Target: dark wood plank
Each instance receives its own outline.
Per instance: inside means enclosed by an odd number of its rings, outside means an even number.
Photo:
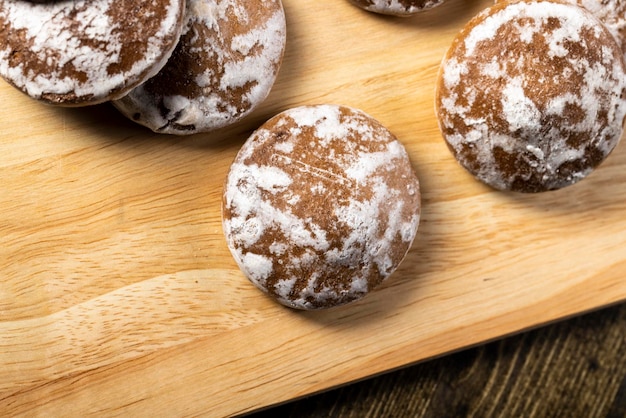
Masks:
[[[626,418],[626,304],[621,304],[452,354],[253,414],[254,418],[277,417],[311,418],[318,417],[361,418],[386,417],[551,417],[597,417]]]

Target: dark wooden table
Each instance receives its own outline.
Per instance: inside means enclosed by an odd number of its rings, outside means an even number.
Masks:
[[[255,418],[276,417],[322,417],[345,418],[399,417],[561,417],[582,418],[599,417],[626,418],[626,303],[624,303],[461,351],[316,395],[278,406],[250,415]]]

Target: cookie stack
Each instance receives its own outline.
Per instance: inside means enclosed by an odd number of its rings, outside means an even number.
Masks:
[[[11,84],[33,98],[50,104],[62,106],[85,106],[110,101],[127,117],[157,132],[183,134],[211,131],[236,122],[249,113],[266,98],[275,80],[282,60],[286,39],[286,25],[281,0],[254,2],[239,0],[149,0],[79,0],[57,1],[0,0],[0,75]]]

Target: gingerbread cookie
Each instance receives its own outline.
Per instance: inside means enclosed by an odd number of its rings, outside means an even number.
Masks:
[[[603,161],[615,147],[621,137],[626,109],[626,70],[621,51],[609,31],[588,10],[569,4],[546,1],[521,1],[512,3],[498,3],[473,18],[454,40],[441,65],[436,95],[436,109],[442,134],[450,149],[462,166],[479,179],[497,189],[525,192],[539,192],[562,188],[582,180]]]
[[[275,116],[258,129],[243,146],[232,165],[226,181],[223,199],[223,226],[229,247],[240,268],[254,284],[283,304],[297,309],[317,309],[338,306],[361,298],[375,288],[397,268],[411,246],[418,226],[420,210],[420,193],[418,181],[402,144],[382,125],[361,111],[342,106],[320,105],[294,108]]]
[[[233,124],[247,115],[266,99],[275,81],[281,63],[286,41],[286,23],[281,0],[250,1],[240,0],[188,0],[184,27],[180,42],[167,65],[154,77],[114,104],[124,115],[156,132],[181,135],[212,131]]]

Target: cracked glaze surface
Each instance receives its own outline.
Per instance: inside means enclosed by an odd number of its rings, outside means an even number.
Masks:
[[[327,308],[359,299],[378,285],[396,269],[412,244],[419,223],[420,203],[419,183],[403,146],[387,129],[361,111],[340,106],[322,105],[295,108],[277,115],[257,130],[244,145],[232,165],[226,182],[223,201],[223,224],[229,247],[240,268],[253,283],[285,305],[302,309]]]

